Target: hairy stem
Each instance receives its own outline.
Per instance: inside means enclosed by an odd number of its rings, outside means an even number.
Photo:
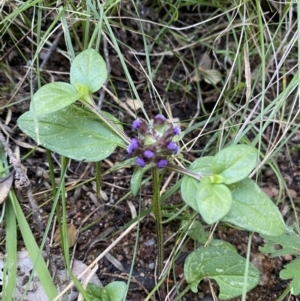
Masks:
[[[157,240],[158,251],[157,268],[157,272],[158,278],[160,277],[162,270],[163,265],[164,249],[163,242],[164,244],[163,237],[162,216],[161,206],[160,201],[160,185],[159,172],[158,168],[153,168],[152,171],[153,193],[153,199],[152,201],[153,211],[155,218],[156,222]]]

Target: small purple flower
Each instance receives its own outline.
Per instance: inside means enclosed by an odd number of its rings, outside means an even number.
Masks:
[[[159,114],[157,115],[153,118],[157,121],[165,122],[166,120],[165,116],[161,115],[163,114]]]
[[[127,150],[129,154],[132,154],[138,146],[138,144],[139,144],[137,139],[133,138],[131,139],[131,143],[128,147]]]
[[[132,129],[135,130],[137,130],[140,126],[142,122],[140,119],[136,119],[133,123],[132,125]]]
[[[179,126],[175,126],[174,125],[173,130],[174,135],[180,135],[181,131]]]
[[[143,158],[137,157],[136,162],[137,165],[141,167],[144,167],[146,164],[145,160]]]
[[[177,144],[178,143],[176,143],[172,141],[167,144],[167,149],[171,151],[175,154],[177,154],[179,150],[179,148]]]
[[[144,153],[144,157],[149,159],[153,157],[154,156],[154,152],[151,150],[145,150]]]
[[[156,163],[158,164],[156,164],[159,169],[164,168],[168,163],[169,162],[165,159],[161,159]]]

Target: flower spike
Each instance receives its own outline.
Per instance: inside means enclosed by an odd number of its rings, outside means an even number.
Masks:
[[[148,124],[143,120],[139,118],[133,121],[132,126],[133,130],[137,131],[137,136],[131,139],[130,144],[127,149],[129,154],[136,157],[136,163],[139,167],[143,167],[149,164],[156,164],[157,168],[161,169],[168,165],[169,159],[172,155],[176,155],[179,151],[179,144],[171,140],[176,136],[180,134],[180,127],[168,123],[166,117],[161,114],[159,114],[154,117],[154,121]]]

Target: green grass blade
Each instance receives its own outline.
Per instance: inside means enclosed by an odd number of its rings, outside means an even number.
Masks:
[[[16,219],[13,207],[9,199],[6,204],[5,218],[6,222],[6,253],[4,269],[3,274],[3,287],[2,285],[3,290],[2,295],[3,293],[3,300],[14,300],[14,295],[16,286],[17,266],[17,234]],[[11,191],[9,194],[11,198],[14,193]]]
[[[14,193],[12,191],[11,196],[11,202],[14,208],[15,213],[19,226],[20,231],[21,233],[28,252],[37,273],[40,281],[42,285],[49,300],[53,300],[57,295],[58,293],[47,267],[47,266],[42,256],[40,256],[40,251],[38,246],[32,233],[25,216]]]

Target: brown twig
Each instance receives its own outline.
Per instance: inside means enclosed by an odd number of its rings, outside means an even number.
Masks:
[[[3,146],[3,147],[9,158],[9,161],[13,166],[15,173],[15,186],[17,190],[21,190],[26,189],[26,193],[33,213],[33,217],[42,237],[44,234],[44,226],[40,215],[38,206],[33,196],[30,182],[26,174],[26,169],[16,157],[10,147],[1,131],[0,132],[0,142]],[[47,238],[45,245],[46,250],[50,263],[51,270],[54,271],[55,266],[53,261],[50,256],[51,252],[50,251],[49,241]]]

